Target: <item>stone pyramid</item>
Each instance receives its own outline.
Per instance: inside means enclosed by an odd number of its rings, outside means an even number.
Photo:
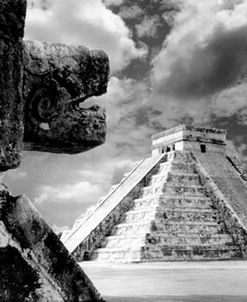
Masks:
[[[242,258],[246,257],[247,237],[247,177],[237,158],[226,153],[226,131],[221,129],[207,128],[182,125],[157,134],[152,137],[152,157],[142,160],[130,173],[126,175],[118,185],[113,187],[107,195],[99,200],[97,205],[76,221],[72,229],[63,235],[61,240],[69,251],[78,261],[87,260],[93,260],[121,262],[133,262],[191,260],[208,260]]]

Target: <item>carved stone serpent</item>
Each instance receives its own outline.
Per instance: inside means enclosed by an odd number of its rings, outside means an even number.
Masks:
[[[98,106],[93,106],[89,108],[81,108],[79,104],[89,97],[98,96],[106,92],[109,74],[109,64],[107,55],[102,51],[89,51],[86,47],[28,41],[22,42],[24,28],[26,5],[26,1],[10,0],[1,0],[0,17],[0,81],[1,85],[0,90],[0,172],[16,167],[20,164],[23,145],[23,136],[25,149],[61,153],[76,153],[88,150],[103,143],[105,139],[106,132],[105,111]]]

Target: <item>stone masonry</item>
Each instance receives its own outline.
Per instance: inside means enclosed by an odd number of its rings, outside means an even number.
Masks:
[[[152,157],[141,161],[118,185],[113,187],[107,196],[100,199],[96,207],[76,221],[71,231],[64,233],[61,239],[67,248],[79,261],[92,259],[102,261],[129,262],[201,260],[233,259],[246,257],[247,237],[247,185],[244,178],[244,174],[235,158],[226,153],[226,130],[181,125],[175,128],[154,135],[152,139]]]

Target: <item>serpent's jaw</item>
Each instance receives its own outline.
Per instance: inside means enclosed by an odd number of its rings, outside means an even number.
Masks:
[[[79,107],[79,103],[92,96],[96,95],[100,95],[106,92],[109,74],[109,64],[108,59],[105,53],[101,51],[89,51],[83,47],[68,46],[57,44],[26,42],[25,46],[24,59],[25,64],[24,77],[25,119],[25,133],[24,138],[26,150],[31,150],[44,151],[56,153],[78,153],[88,150],[104,143],[106,134],[106,119],[104,110],[97,106],[93,106],[87,109]]]
[[[80,108],[77,106],[67,106],[64,114],[61,119],[54,117],[54,119],[50,119],[49,123],[45,122],[42,122],[31,130],[25,128],[26,133],[25,140],[26,140],[25,147],[26,150],[30,150],[47,152],[58,153],[66,153],[71,154],[83,152],[93,148],[102,144],[105,142],[106,130],[106,118],[104,109],[103,109],[98,106],[94,106],[87,109]]]

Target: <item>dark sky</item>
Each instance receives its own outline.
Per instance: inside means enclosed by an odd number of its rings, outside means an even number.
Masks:
[[[107,94],[87,101],[92,103],[96,102],[107,108],[108,130],[107,140],[104,145],[86,153],[72,156],[33,152],[24,152],[22,164],[18,170],[8,172],[5,181],[15,195],[24,192],[30,197],[49,223],[60,227],[71,226],[75,219],[90,206],[94,205],[101,196],[107,193],[111,185],[119,181],[124,173],[130,170],[137,161],[150,155],[150,137],[156,132],[183,122],[226,128],[233,149],[237,151],[242,159],[246,161],[247,151],[247,104],[246,100],[247,90],[246,78],[247,62],[247,1],[211,0],[95,0],[50,0],[46,1],[30,0],[27,17],[25,38],[39,40],[83,45],[93,49],[103,49],[109,54],[111,65],[111,77]]]

